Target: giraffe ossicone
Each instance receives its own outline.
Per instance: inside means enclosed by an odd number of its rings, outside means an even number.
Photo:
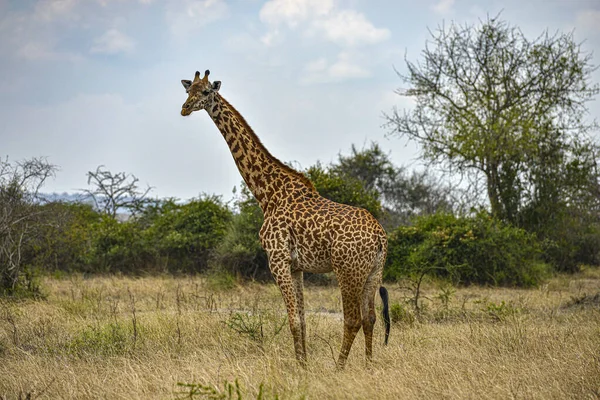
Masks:
[[[381,284],[387,249],[387,239],[385,231],[374,217],[366,210],[331,201],[319,195],[312,183],[306,176],[286,165],[270,154],[240,113],[218,93],[221,85],[220,81],[209,82],[208,77],[210,73],[207,69],[202,80],[197,70],[193,81],[185,80],[181,81],[189,96],[182,106],[181,115],[186,116],[197,110],[206,110],[225,139],[242,177],[259,203],[264,215],[264,222],[259,234],[261,243],[268,256],[270,270],[281,292],[287,311],[297,359],[302,365],[306,365],[306,331],[303,292],[303,272],[324,273],[333,271],[336,275],[342,295],[344,322],[344,336],[337,364],[338,368],[343,368],[356,335],[362,326],[364,333],[367,362],[372,361],[372,347],[373,331],[376,318],[374,300],[378,288],[383,301],[385,329],[385,343],[387,344],[390,327],[387,292]]]

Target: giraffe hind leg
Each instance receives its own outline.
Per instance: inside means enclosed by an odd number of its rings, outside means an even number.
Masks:
[[[344,331],[343,340],[337,364],[337,368],[340,370],[344,368],[347,359],[354,340],[361,327],[361,316],[360,293],[353,288],[346,288],[345,291],[343,285],[340,281],[340,286],[342,290],[342,296],[344,319]]]
[[[375,295],[380,282],[378,270],[374,269],[368,277],[363,289],[361,300],[361,305],[362,325],[365,338],[365,351],[367,364],[372,361],[372,350],[373,332],[376,319],[375,307],[374,303],[375,299]]]
[[[297,312],[299,319],[300,326],[302,358],[305,362],[307,360],[306,347],[306,333],[305,312],[304,308],[303,287],[303,271],[297,271],[292,273],[292,278],[294,285],[296,297]]]

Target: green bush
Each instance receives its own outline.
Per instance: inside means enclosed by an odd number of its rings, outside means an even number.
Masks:
[[[212,261],[214,269],[220,270],[234,275],[252,279],[265,280],[270,278],[267,255],[260,243],[259,232],[263,222],[263,213],[255,198],[250,195],[249,190],[242,188],[242,199],[237,202],[239,212],[233,216],[223,239],[216,249]]]
[[[140,219],[140,225],[149,225],[143,232],[146,249],[154,253],[154,263],[171,271],[201,272],[207,269],[209,257],[211,253],[223,239],[232,216],[230,211],[217,196],[206,196],[201,198],[192,200],[185,204],[178,204],[171,199],[148,211],[148,215]]]
[[[137,273],[158,270],[193,272],[201,272],[207,269],[209,256],[225,235],[227,225],[231,218],[231,213],[218,197],[203,197],[180,205],[174,199],[169,199],[147,208],[139,218],[131,218],[125,222],[120,222],[105,214],[98,222],[90,226],[92,242],[87,268],[91,272],[112,272],[116,271]]]
[[[41,222],[39,232],[30,243],[31,260],[29,264],[39,270],[54,271],[77,271],[86,270],[89,259],[93,231],[92,226],[98,226],[102,216],[92,209],[92,205],[81,203],[53,202],[39,206],[40,218]]]
[[[145,245],[141,231],[135,221],[120,222],[107,215],[103,215],[99,221],[91,226],[92,232],[92,244],[87,266],[86,272],[99,272],[103,273],[112,272],[138,272],[146,267],[147,263],[152,257],[150,251]]]
[[[584,216],[572,215],[566,213],[557,218],[553,223],[546,222],[547,225],[537,233],[541,239],[544,256],[544,260],[553,266],[557,271],[566,272],[579,272],[581,265],[600,265],[600,223],[592,221]]]
[[[340,203],[363,208],[370,212],[374,217],[379,218],[382,214],[382,209],[379,194],[375,189],[368,190],[360,180],[346,174],[341,174],[332,169],[325,170],[319,163],[307,169],[306,173],[315,186],[320,195],[330,200]]]
[[[413,324],[415,319],[414,315],[403,305],[394,301],[390,306],[390,316],[391,322],[396,323],[402,323]]]
[[[387,265],[384,273],[387,280],[395,280],[422,271],[463,284],[486,284],[516,286],[530,286],[539,284],[549,273],[548,266],[541,261],[541,248],[534,235],[523,230],[501,223],[483,212],[473,217],[458,218],[450,214],[437,214],[417,218],[414,226],[400,227],[389,235],[389,247]]]
[[[120,356],[133,349],[133,334],[131,324],[116,321],[110,323],[96,326],[92,325],[85,328],[78,332],[67,345],[67,351],[74,356],[83,357],[89,357],[90,355],[113,356]]]

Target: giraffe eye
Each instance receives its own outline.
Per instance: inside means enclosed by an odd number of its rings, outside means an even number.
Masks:
[[[209,90],[204,90],[206,91],[202,91],[203,96],[204,95],[206,95],[210,94],[210,91]]]

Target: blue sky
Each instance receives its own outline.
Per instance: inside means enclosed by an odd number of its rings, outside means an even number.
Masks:
[[[211,69],[211,79],[222,81],[221,94],[237,108],[276,157],[306,168],[319,160],[328,163],[355,144],[360,147],[377,140],[397,165],[418,167],[416,146],[394,137],[387,138],[382,113],[411,106],[410,101],[393,93],[402,85],[394,70],[405,71],[404,54],[411,60],[417,60],[431,29],[444,22],[473,23],[502,11],[502,18],[521,28],[531,39],[545,30],[573,31],[585,50],[595,52],[594,64],[600,64],[600,1],[594,0],[423,0],[419,1],[337,0],[0,0],[0,156],[16,160],[42,155],[61,168],[56,177],[47,184],[44,191],[71,192],[86,187],[86,172],[102,164],[114,172],[123,171],[135,174],[143,184],[154,186],[154,196],[188,199],[203,192],[221,194],[227,199],[241,179],[223,139],[205,112],[184,119],[178,114],[186,96],[179,80],[192,78],[195,70]],[[590,104],[590,118],[600,118],[599,101]],[[593,78],[600,83],[598,70]]]

